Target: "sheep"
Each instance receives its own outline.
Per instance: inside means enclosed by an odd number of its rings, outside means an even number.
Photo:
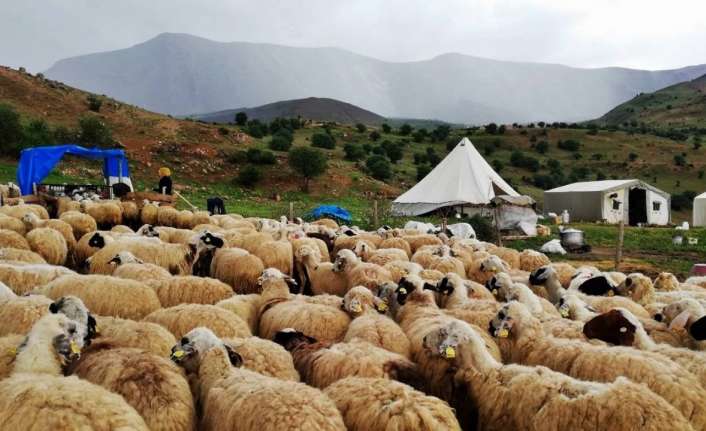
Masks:
[[[336,381],[348,377],[381,377],[414,382],[418,381],[418,376],[415,364],[403,356],[376,347],[362,340],[357,340],[341,343],[323,343],[296,330],[289,328],[275,333],[274,341],[282,346],[291,353],[296,367],[303,381],[312,386],[322,389]]]
[[[253,334],[257,332],[259,324],[259,313],[261,298],[260,294],[249,294],[245,295],[241,294],[237,294],[231,296],[231,297],[220,301],[215,304],[217,306],[225,309],[235,314],[245,321]]]
[[[154,290],[158,297],[162,307],[170,307],[184,303],[205,304],[213,304],[232,296],[233,292],[230,286],[218,280],[204,277],[188,276],[174,276],[174,277],[155,279],[145,281],[145,284]]]
[[[469,279],[481,284],[486,284],[497,272],[509,272],[510,268],[509,265],[496,255],[491,255],[481,259],[474,260],[473,264],[467,274],[468,278]]]
[[[196,328],[184,336],[173,349],[172,359],[186,369],[188,374],[198,378],[197,396],[203,411],[200,429],[207,430],[276,431],[284,429],[320,430],[326,431],[346,429],[340,414],[333,403],[319,391],[301,383],[273,378],[242,368],[242,358],[206,328]]]
[[[172,227],[148,225],[144,225],[139,228],[136,234],[151,237],[157,237],[162,241],[166,243],[179,244],[189,244],[195,236],[199,236],[199,232],[187,229],[181,229]]]
[[[412,257],[412,253],[411,248],[408,242],[402,238],[395,237],[391,237],[383,240],[379,245],[379,249],[388,249],[390,248],[395,249],[399,249],[405,252],[408,260]]]
[[[120,224],[122,225],[116,225],[112,227],[111,226],[110,232],[116,233],[119,234],[124,234],[131,235],[136,234],[134,230],[128,226],[124,225]]]
[[[16,249],[12,248],[0,248],[0,262],[20,262],[32,264],[47,264],[43,257],[36,253],[29,250]]]
[[[140,222],[143,224],[155,225],[158,224],[158,205],[150,203],[144,203],[140,211]]]
[[[293,328],[309,335],[323,342],[336,342],[343,339],[350,323],[350,318],[339,306],[338,308],[318,303],[308,302],[296,297],[290,299],[290,289],[286,282],[286,276],[275,269],[269,268],[263,272],[260,280],[262,291],[258,334],[263,338],[272,339],[277,332],[287,328]]]
[[[122,214],[122,222],[128,225],[133,226],[137,225],[140,221],[140,210],[135,202],[129,201],[121,201],[117,203],[120,207]]]
[[[687,330],[689,334],[696,343],[694,347],[699,350],[706,350],[706,343],[702,342],[706,339],[706,313],[704,305],[690,297],[679,301],[676,301],[664,307],[662,311],[655,316],[655,319],[669,324],[670,329],[677,331]]]
[[[96,316],[96,323],[97,341],[116,347],[136,348],[147,351],[159,356],[168,356],[172,347],[176,342],[174,335],[161,325],[155,323],[110,317]]]
[[[695,285],[700,287],[702,288],[706,288],[706,277],[702,276],[694,276],[690,277],[685,280],[685,284]]]
[[[299,382],[300,378],[299,374],[294,365],[292,356],[280,345],[272,341],[266,340],[256,337],[224,339],[223,342],[240,355],[243,361],[243,367],[259,373],[263,375],[289,381]]]
[[[78,241],[86,234],[97,230],[97,225],[95,219],[88,215],[77,211],[69,211],[61,214],[59,219],[71,226],[75,240]]]
[[[501,346],[505,361],[527,365],[543,365],[576,378],[604,382],[611,382],[622,375],[637,383],[643,383],[651,390],[677,408],[691,423],[697,429],[704,429],[706,425],[706,408],[703,404],[706,394],[706,389],[701,387],[696,377],[662,355],[649,352],[641,352],[625,347],[607,347],[588,344],[578,340],[558,339],[544,334],[540,323],[523,304],[513,301],[502,307],[488,329],[502,340]]]
[[[411,262],[393,261],[389,263],[382,266],[389,271],[391,275],[393,283],[398,283],[401,279],[409,275],[419,275],[424,269],[418,264]]]
[[[192,267],[198,256],[198,249],[204,237],[199,238],[199,244],[168,244],[143,240],[118,240],[107,244],[90,257],[89,272],[93,274],[112,274],[115,268],[110,262],[120,251],[128,251],[143,261],[161,266],[174,275],[188,275],[192,273]]]
[[[107,344],[93,346],[83,353],[82,357],[71,367],[71,374],[118,394],[141,415],[150,430],[189,431],[194,429],[196,420],[193,398],[182,369],[171,362],[168,358],[159,356],[134,348],[114,348]]]
[[[222,308],[213,305],[197,304],[182,304],[171,307],[157,310],[148,315],[144,319],[145,321],[160,324],[169,330],[178,339],[191,330],[197,327],[203,326],[208,328],[221,337],[248,337],[252,335],[246,322],[236,315]]]
[[[364,286],[376,292],[379,285],[392,280],[391,274],[385,269],[377,265],[358,261],[357,257],[351,250],[343,249],[338,252],[331,271],[345,273],[348,283],[348,289],[357,286]]]
[[[690,291],[705,292],[704,288],[694,284],[680,283],[676,276],[674,274],[667,272],[662,272],[657,276],[653,282],[655,289],[660,292],[680,291],[678,290]]]
[[[640,350],[659,353],[678,364],[698,378],[702,387],[706,388],[706,353],[692,351],[663,344],[656,343],[651,339],[638,319],[627,310],[618,308],[597,316],[587,322],[582,329],[587,338],[596,338],[615,345],[632,346]]]
[[[634,301],[642,305],[646,305],[657,302],[660,303],[669,303],[688,298],[694,298],[698,300],[706,300],[706,290],[702,291],[683,291],[661,292],[656,292],[652,282],[649,278],[639,273],[631,273],[626,278],[617,288],[619,294],[629,297]]]
[[[17,334],[12,334],[0,337],[0,381],[4,379],[10,375],[14,367],[14,363],[16,356],[17,350],[24,340],[26,336]]]
[[[80,345],[74,333],[77,324],[62,314],[49,314],[38,321],[19,350],[15,360],[13,374],[0,382],[0,422],[5,429],[89,429],[106,431],[111,430],[149,430],[143,419],[121,396],[77,377],[62,377],[62,368],[76,358],[80,352]]]
[[[556,309],[549,301],[534,294],[526,285],[519,283],[514,283],[508,274],[504,273],[497,273],[488,283],[488,288],[493,292],[497,292],[497,296],[507,302],[515,300],[525,304],[531,313],[542,320],[545,320],[562,317]]]
[[[50,228],[56,230],[63,236],[68,248],[69,252],[71,252],[75,249],[77,241],[74,235],[74,232],[72,226],[63,220],[57,219],[42,220],[33,213],[27,213],[21,220],[26,224],[27,232],[37,228]]]
[[[122,210],[119,204],[113,201],[100,201],[96,202],[88,201],[84,201],[82,204],[82,211],[94,218],[98,226],[105,229],[112,227],[112,226],[122,224]]]
[[[290,240],[292,244],[292,248],[296,260],[297,250],[305,246],[314,250],[318,250],[319,256],[321,262],[329,262],[331,261],[329,252],[326,243],[320,239],[316,238],[306,237],[301,238],[295,238]]]
[[[378,378],[349,377],[340,380],[327,387],[324,392],[337,406],[348,429],[352,431],[382,431],[395,429],[404,430],[457,430],[461,429],[452,409],[444,402],[437,398],[426,395],[404,384],[386,379]]]
[[[91,311],[99,315],[119,317],[138,320],[151,313],[161,307],[159,300],[154,291],[144,284],[137,281],[102,275],[64,275],[35,290],[35,293],[41,294],[53,299],[57,299],[63,296],[71,295],[79,297]]]
[[[12,289],[15,294],[20,295],[27,294],[37,287],[44,285],[62,276],[69,275],[76,275],[75,272],[65,267],[45,264],[31,264],[19,265],[4,263],[0,263],[0,281]]]
[[[162,267],[154,264],[146,263],[139,259],[129,252],[125,251],[118,253],[109,263],[114,264],[116,267],[111,275],[115,277],[147,282],[147,281],[168,279],[172,277],[168,271]]]
[[[459,417],[469,419],[469,409],[477,408],[477,420],[479,427],[485,430],[504,430],[515,429],[548,430],[643,429],[659,430],[666,429],[692,429],[686,419],[673,407],[661,398],[642,386],[621,377],[607,383],[581,381],[541,366],[505,365],[493,358],[486,348],[482,338],[474,331],[462,330],[457,325],[449,324],[426,334],[424,340],[425,347],[431,354],[447,359],[459,369],[454,378],[458,394],[454,401]]]
[[[20,234],[13,230],[4,229],[0,229],[0,248],[12,248],[26,250],[30,250],[30,246],[26,239]]]
[[[49,264],[56,265],[62,265],[66,263],[69,252],[68,244],[60,232],[52,228],[36,228],[27,233],[26,238],[31,250],[42,256]]]
[[[0,213],[17,219],[21,219],[26,213],[31,212],[35,214],[40,218],[45,220],[50,218],[48,212],[45,208],[40,205],[34,204],[21,204],[13,206],[5,205],[0,207]]]
[[[12,334],[25,334],[29,332],[34,324],[43,316],[49,312],[49,305],[52,304],[52,300],[40,295],[20,296],[12,297],[8,295],[0,300],[0,336],[4,336]]]
[[[260,258],[243,249],[237,248],[219,248],[215,253],[210,268],[210,272],[211,276],[231,286],[234,292],[240,294],[259,293],[260,289],[257,283],[258,278],[264,269],[264,265]]]
[[[260,244],[267,242],[273,241],[274,239],[271,234],[263,232],[253,232],[242,237],[242,244],[240,247],[252,253]]]
[[[352,320],[344,337],[344,341],[348,342],[356,339],[368,342],[374,346],[396,353],[407,358],[411,358],[411,348],[410,343],[403,331],[393,320],[381,313],[386,311],[388,306],[384,301],[376,297],[365,287],[357,286],[348,291],[343,300],[343,309],[351,316]]]
[[[410,249],[413,254],[421,247],[427,245],[438,246],[443,245],[442,241],[437,237],[433,235],[427,234],[423,234],[419,235],[406,235],[401,237],[410,245]]]
[[[296,251],[298,260],[303,264],[303,274],[301,274],[305,279],[302,284],[301,288],[305,291],[308,286],[314,295],[329,294],[344,296],[348,288],[348,280],[344,273],[333,271],[333,263],[319,261],[319,256],[316,250],[307,246],[303,246]]]
[[[26,228],[24,223],[19,219],[12,217],[0,214],[0,229],[5,230],[9,230],[14,231],[20,235],[24,236],[26,232]]]
[[[66,196],[62,196],[57,199],[56,204],[56,212],[59,217],[65,213],[70,211],[79,212],[81,211],[81,201],[76,201]]]
[[[292,244],[287,241],[268,241],[260,244],[251,250],[252,254],[260,258],[265,268],[273,267],[288,275],[292,275],[294,265]]]
[[[339,227],[338,223],[334,220],[329,218],[322,218],[311,222],[311,224],[316,225],[321,225],[326,227],[330,229],[337,230]]]
[[[520,262],[519,269],[524,270],[522,271],[532,272],[541,267],[547,265],[551,263],[549,259],[545,254],[529,249],[524,249],[520,254]]]

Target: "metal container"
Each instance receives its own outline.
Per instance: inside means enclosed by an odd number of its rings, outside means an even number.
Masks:
[[[571,228],[560,231],[560,238],[561,244],[564,248],[571,249],[580,248],[584,246],[584,233],[583,231]]]

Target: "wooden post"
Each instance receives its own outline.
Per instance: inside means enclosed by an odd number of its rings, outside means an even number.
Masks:
[[[497,239],[498,246],[501,247],[503,246],[501,232],[500,233],[499,222],[499,215],[498,208],[497,205],[494,209],[494,215],[495,227]]]
[[[294,204],[295,203],[291,202],[289,204],[289,220],[292,221],[294,220]]]
[[[378,208],[378,202],[376,199],[374,202],[373,212],[374,210],[373,217],[374,229],[376,229],[380,227],[379,225]]]
[[[624,233],[624,220],[621,220],[619,224],[618,231],[618,242],[616,250],[615,265],[615,271],[619,271],[620,263],[621,265],[623,251]]]

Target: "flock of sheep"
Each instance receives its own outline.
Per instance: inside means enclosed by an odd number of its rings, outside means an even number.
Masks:
[[[22,204],[0,207],[0,430],[86,429],[101,430],[369,430],[706,430],[706,279],[692,278],[682,283],[666,272],[653,281],[641,274],[625,274],[550,262],[546,255],[530,250],[518,251],[475,240],[385,227],[373,233],[342,226],[327,218],[310,223],[180,211],[170,207],[114,201],[79,202],[59,198],[54,219],[43,206]]]

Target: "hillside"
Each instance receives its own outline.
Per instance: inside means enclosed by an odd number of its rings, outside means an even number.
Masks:
[[[631,124],[644,124],[651,127],[669,128],[676,127],[691,127],[706,128],[706,74],[693,80],[679,83],[651,93],[642,93],[629,101],[618,106],[595,121],[600,124],[616,126],[627,126]]]
[[[379,125],[384,122],[385,118],[372,112],[348,103],[332,99],[324,98],[308,97],[310,98],[282,101],[251,108],[239,108],[203,114],[190,115],[191,118],[208,122],[227,123],[234,122],[235,113],[245,112],[248,119],[256,119],[262,121],[269,122],[277,118],[295,118],[299,117],[303,119],[324,122],[335,122],[343,124],[353,124],[360,123],[368,125]]]
[[[263,138],[252,138],[250,126],[222,125],[218,126],[155,114],[105,97],[99,113],[89,111],[87,101],[89,94],[57,82],[0,67],[0,104],[9,104],[22,114],[23,124],[35,119],[44,119],[55,132],[61,125],[73,131],[81,117],[96,116],[112,130],[114,138],[127,150],[138,189],[153,187],[157,180],[156,169],[163,164],[172,168],[177,188],[201,206],[206,197],[216,195],[228,197],[229,208],[250,214],[275,217],[288,212],[288,202],[295,202],[303,208],[322,202],[337,203],[352,209],[358,214],[371,214],[371,199],[381,199],[381,211],[386,214],[385,203],[416,183],[417,175],[443,156],[464,136],[468,136],[490,163],[521,192],[532,195],[541,203],[543,189],[577,180],[601,178],[640,178],[675,195],[690,191],[700,192],[705,189],[706,149],[695,149],[685,143],[651,135],[623,131],[593,130],[563,123],[508,126],[497,131],[492,128],[414,128],[408,133],[397,127],[387,131],[382,126],[361,131],[349,125],[323,127],[313,123],[305,123],[292,131],[293,147],[310,146],[314,135],[328,133],[335,139],[335,149],[322,150],[326,154],[329,168],[325,174],[312,182],[310,195],[300,194],[301,178],[289,168],[287,151],[273,151],[273,164],[256,165],[262,176],[252,187],[244,188],[233,180],[250,164],[246,151],[253,149],[268,151],[273,136],[266,126]],[[377,153],[389,158],[397,149],[401,158],[391,165],[390,177],[382,181],[371,178],[366,161]],[[98,177],[100,164],[72,161],[61,165],[58,174],[68,177]],[[5,180],[12,178],[14,161],[5,157],[3,172]],[[360,149],[355,157],[346,158],[346,147]],[[675,214],[674,220],[684,219],[686,212]],[[578,143],[574,152],[566,141]],[[683,163],[674,162],[677,155]]]
[[[661,71],[650,71],[619,68],[583,69],[551,64],[498,61],[458,54],[446,54],[422,61],[396,63],[383,61],[334,48],[300,48],[243,42],[221,43],[185,34],[165,33],[143,43],[121,50],[86,55],[62,60],[45,72],[48,77],[154,111],[175,115],[214,112],[240,106],[258,106],[276,101],[320,97],[342,100],[387,117],[416,118],[432,118],[454,123],[481,124],[489,122],[580,121],[595,118],[640,92],[649,92],[706,74],[706,65]]]

